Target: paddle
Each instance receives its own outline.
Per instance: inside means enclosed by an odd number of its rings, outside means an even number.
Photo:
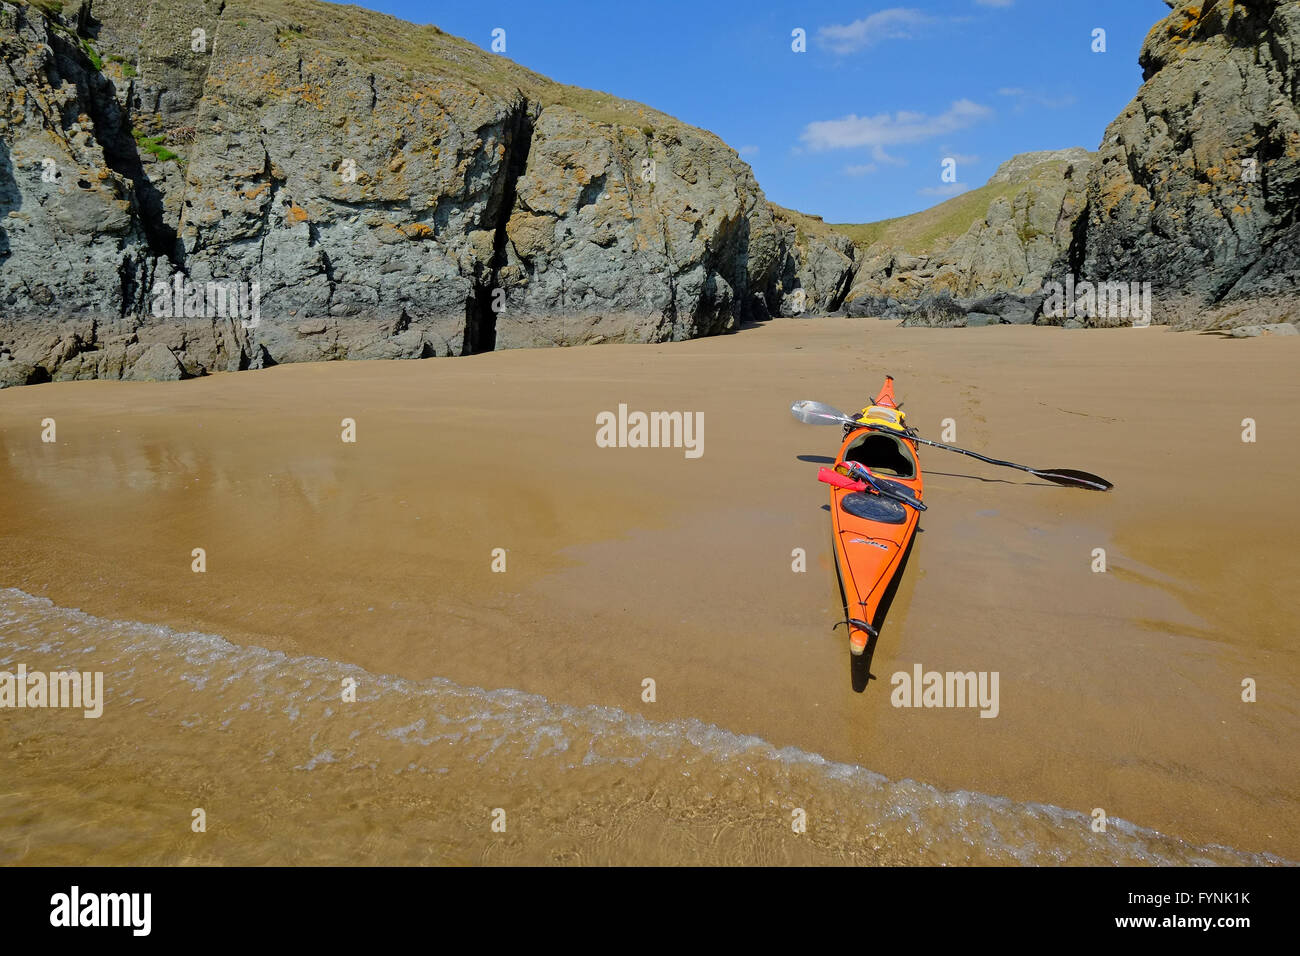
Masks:
[[[919,443],[965,455],[993,465],[1014,468],[1058,484],[1108,492],[1113,487],[1112,483],[1094,474],[1072,469],[1037,469],[1017,463],[990,458],[968,450],[944,444],[909,434],[910,439]],[[814,401],[805,400],[792,403],[791,411],[795,418],[804,423],[816,425],[848,425],[854,428],[863,428],[891,434],[900,434],[894,430],[881,426],[867,424],[848,417],[834,407]]]
[[[823,467],[819,471],[818,480],[838,488],[861,493],[870,491],[918,510],[927,510],[928,506],[911,496],[902,494],[890,487],[881,485],[874,480],[858,481],[844,476],[832,470]]]
[[[919,511],[928,510],[926,505],[917,498],[901,483],[884,481],[870,471],[865,465],[855,461],[846,461],[836,464],[835,471],[867,484],[880,494],[894,499]]]

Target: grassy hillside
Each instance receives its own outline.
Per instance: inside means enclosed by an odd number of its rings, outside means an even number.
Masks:
[[[804,243],[809,236],[827,238],[836,234],[843,234],[843,228],[826,223],[821,217],[804,213],[778,205],[774,203],[769,203],[776,217],[795,226],[797,238],[800,243]]]
[[[860,249],[865,250],[877,242],[912,254],[931,253],[947,245],[963,234],[976,222],[984,219],[990,205],[999,198],[1010,199],[1036,179],[1059,180],[1068,162],[1061,160],[1044,161],[1005,182],[991,182],[912,215],[863,224],[829,224],[831,228],[849,237]]]
[[[685,124],[668,115],[641,104],[604,93],[557,83],[508,59],[507,55],[492,53],[430,25],[417,25],[356,6],[327,3],[317,0],[231,0],[222,15],[224,29],[237,28],[240,19],[274,22],[288,42],[306,42],[315,48],[339,55],[384,72],[442,75],[498,96],[510,96],[516,88],[531,100],[547,105],[567,106],[597,122],[653,129]]]

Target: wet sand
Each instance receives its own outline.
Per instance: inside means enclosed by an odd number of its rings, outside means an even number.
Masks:
[[[670,345],[504,352],[453,360],[289,366],[180,383],[61,383],[0,392],[0,584],[103,618],[219,635],[236,646],[315,658],[393,678],[527,692],[571,708],[608,707],[658,723],[693,720],[901,780],[1120,818],[1188,842],[1300,860],[1300,663],[1293,592],[1300,566],[1295,474],[1300,464],[1300,344],[1284,339],[1235,341],[1149,329],[1068,331],[1027,328],[912,330],[873,320],[782,320],[722,338]],[[231,835],[195,852],[140,807],[191,806],[203,787],[240,803],[249,819],[297,785],[292,771],[234,767],[268,731],[206,736],[211,753],[131,744],[149,733],[175,734],[184,706],[139,715],[110,694],[103,720],[68,723],[64,714],[1,714],[7,765],[30,782],[1,796],[8,861],[76,861],[84,845],[13,836],[42,803],[90,807],[132,835],[101,850],[100,862],[257,860]],[[881,634],[866,691],[855,692],[831,560],[820,461],[835,453],[839,431],[798,425],[787,412],[791,400],[812,397],[852,411],[867,400],[891,373],[911,423],[932,438],[953,418],[957,444],[1036,466],[1087,468],[1116,483],[1109,495],[1070,490],[934,449],[921,451],[929,509]],[[543,851],[555,828],[498,855],[451,838],[458,816],[430,825],[416,797],[354,774],[344,786],[310,787],[310,818],[332,831],[352,862],[395,862],[379,834],[430,826],[431,861],[857,862],[825,829],[820,841],[751,843],[755,820],[720,822],[709,813],[746,793],[656,789],[655,820],[592,853]],[[890,675],[919,663],[927,670],[999,671],[1001,713],[891,707]],[[595,416],[622,403],[632,409],[704,412],[704,452],[597,447]],[[474,758],[500,800],[527,801],[510,770],[536,758],[524,747]],[[550,792],[550,812],[600,832],[609,792]],[[333,860],[294,849],[309,826],[281,820],[267,860]],[[882,849],[884,862],[964,862],[970,849],[956,842],[917,856]],[[64,787],[42,771],[98,746],[96,765]],[[599,784],[645,799],[635,776]],[[844,809],[830,791],[818,795],[822,820]],[[460,794],[466,820],[494,797]],[[41,419],[57,419],[58,444],[40,442]],[[340,419],[357,420],[357,443],[340,441]],[[207,573],[191,572],[191,549],[206,548]],[[724,854],[710,857],[720,826],[733,834]],[[807,550],[807,573],[791,571],[793,548]],[[1242,703],[1241,681],[1257,681],[1258,702]],[[1093,548],[1106,548],[1108,571],[1093,573]],[[507,572],[492,572],[493,548],[506,548]],[[1257,420],[1258,441],[1241,442],[1245,417]],[[643,679],[656,681],[657,701],[642,701]],[[136,677],[163,696],[163,677]],[[788,830],[788,812],[774,812],[774,830]]]

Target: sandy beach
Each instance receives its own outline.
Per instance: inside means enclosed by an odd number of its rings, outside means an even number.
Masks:
[[[63,382],[0,391],[0,668],[68,665],[108,672],[104,717],[95,721],[55,711],[0,715],[0,860],[11,863],[282,862],[1252,862],[1300,859],[1300,681],[1296,477],[1300,462],[1300,339],[1231,340],[1153,328],[1069,331],[1031,327],[925,330],[869,319],[777,320],[727,336],[675,344],[508,351],[455,359],[291,365],[174,383]],[[1115,482],[1110,494],[1075,491],[937,450],[922,450],[928,510],[877,645],[866,690],[854,690],[831,557],[826,492],[815,473],[835,453],[839,432],[795,423],[788,405],[806,397],[854,411],[869,399],[890,373],[912,425],[934,439],[951,418],[959,445],[1034,466],[1086,468]],[[890,676],[914,668],[999,672],[1000,713],[891,707]],[[703,414],[702,450],[598,447],[596,416],[619,408]],[[339,704],[340,680],[356,675],[359,701]],[[1093,810],[1129,822],[1091,832]],[[792,809],[808,811],[807,833],[791,832]],[[208,833],[191,831],[194,807],[206,809]],[[511,819],[504,834],[489,828],[495,807]],[[57,443],[41,442],[43,419],[57,422]],[[1243,679],[1256,681],[1257,701],[1242,702]],[[340,440],[346,418],[356,421],[356,443]],[[194,548],[206,550],[206,572],[192,571]],[[1242,442],[1244,418],[1256,421],[1256,441]]]

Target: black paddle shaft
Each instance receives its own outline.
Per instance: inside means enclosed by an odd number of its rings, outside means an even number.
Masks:
[[[919,443],[968,456],[993,465],[1018,469],[1056,483],[1090,488],[1096,490],[1106,491],[1114,487],[1112,483],[1096,475],[1072,469],[1037,469],[1013,462],[991,458],[969,450],[923,438],[909,433],[910,439]],[[896,434],[895,430],[879,426],[865,424],[860,427],[880,432]]]
[[[961,454],[995,465],[1015,468],[1028,472],[1035,473],[1036,469],[1020,464],[1008,461],[995,459],[961,448],[944,444],[915,435],[908,435],[912,440],[919,443]]]
[[[1112,483],[1101,477],[1087,472],[1071,469],[1038,469],[1012,462],[990,458],[968,450],[919,437],[909,430],[904,434],[912,441],[971,457],[993,465],[1018,469],[1058,484],[1107,492],[1114,487]],[[897,436],[897,429],[857,420],[826,404],[809,400],[800,400],[791,404],[791,412],[796,419],[806,424],[817,425],[845,425],[852,430],[865,429]]]

